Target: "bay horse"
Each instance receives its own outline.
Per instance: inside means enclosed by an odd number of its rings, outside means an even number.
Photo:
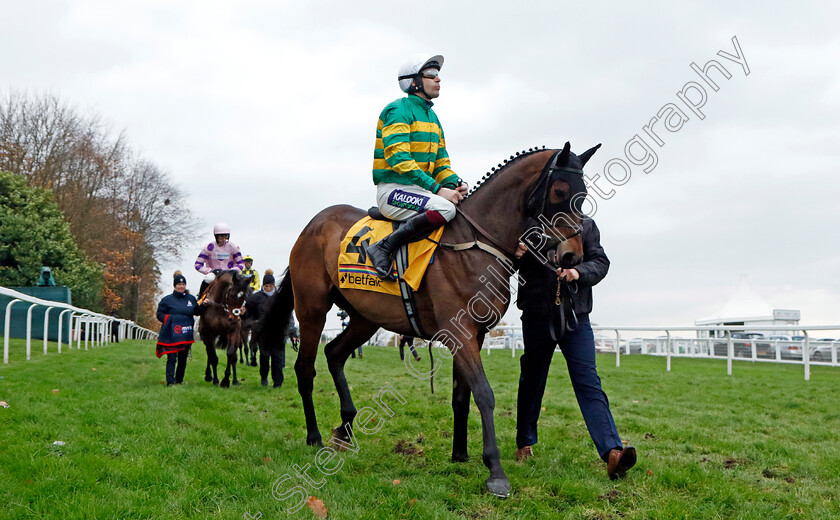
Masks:
[[[586,195],[582,167],[600,145],[576,157],[567,142],[562,151],[533,149],[515,154],[482,180],[459,205],[459,214],[446,226],[437,251],[416,294],[417,313],[428,340],[434,335],[454,354],[452,406],[454,415],[452,462],[467,461],[467,423],[471,393],[481,416],[483,439],[483,461],[491,473],[484,483],[491,493],[502,498],[510,495],[510,484],[500,462],[493,416],[495,399],[479,355],[485,334],[496,325],[507,309],[510,298],[510,275],[516,246],[530,230],[559,236],[558,257],[561,266],[571,267],[582,261],[581,204]],[[319,212],[302,231],[291,252],[289,266],[264,321],[262,342],[281,342],[292,310],[299,320],[300,346],[295,368],[307,426],[307,445],[323,445],[312,400],[315,361],[326,316],[334,303],[349,313],[349,325],[323,349],[340,401],[341,426],[332,432],[336,438],[350,444],[349,434],[356,412],[344,373],[344,364],[351,352],[368,340],[381,327],[402,335],[417,335],[411,326],[399,296],[359,290],[339,289],[338,260],[340,243],[352,225],[367,213],[349,205],[336,205]],[[495,254],[485,248],[461,249],[445,245],[478,242],[495,244]],[[483,293],[488,313],[478,312],[473,299]],[[534,228],[535,219],[548,223],[541,228]],[[491,268],[505,276],[489,276]],[[459,332],[440,336],[442,330]],[[508,272],[498,267],[507,265]]]
[[[200,337],[205,345],[207,354],[207,364],[205,372],[205,381],[212,381],[215,386],[219,384],[217,373],[218,357],[216,351],[218,339],[218,346],[225,349],[227,356],[225,374],[220,386],[225,389],[230,386],[231,370],[233,377],[233,385],[239,385],[236,373],[237,353],[242,341],[241,336],[242,319],[244,314],[244,305],[248,295],[248,285],[252,277],[240,275],[237,270],[223,272],[206,290],[205,299],[202,304],[206,307],[201,316],[199,324]]]

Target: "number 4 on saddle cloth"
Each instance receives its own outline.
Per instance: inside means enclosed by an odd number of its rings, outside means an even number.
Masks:
[[[367,255],[367,248],[392,232],[400,222],[385,220],[377,220],[369,216],[365,216],[351,227],[341,243],[338,261],[339,287],[343,289],[360,289],[401,296],[400,279],[404,280],[414,291],[418,289],[428,266],[433,260],[435,250],[444,230],[443,226],[435,230],[425,239],[401,246],[396,255],[397,273],[398,281],[384,281],[379,278]]]

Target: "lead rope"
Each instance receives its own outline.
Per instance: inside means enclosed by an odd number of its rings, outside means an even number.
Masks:
[[[433,373],[430,379],[431,393],[434,394],[434,363],[432,345],[431,339],[428,343],[429,356],[430,362],[430,371]]]

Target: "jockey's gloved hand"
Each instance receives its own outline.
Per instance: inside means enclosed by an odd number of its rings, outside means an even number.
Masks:
[[[204,282],[208,284],[213,282],[216,278],[216,276],[215,272],[211,272],[207,274],[206,274],[203,280]]]

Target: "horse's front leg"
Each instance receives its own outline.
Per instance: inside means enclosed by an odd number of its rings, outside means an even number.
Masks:
[[[461,378],[466,381],[473,395],[481,417],[483,438],[483,461],[490,471],[490,476],[485,482],[488,491],[499,497],[506,498],[510,495],[510,483],[500,463],[500,454],[495,433],[495,427],[493,414],[495,406],[495,398],[486,376],[481,362],[478,344],[473,343],[464,345],[454,356],[454,369],[460,371]]]
[[[240,354],[240,363],[241,361],[242,347],[240,331],[238,329],[232,337],[235,340],[233,341],[234,347],[234,361],[232,367],[232,378],[233,376],[232,384],[235,386],[239,386],[239,381],[237,377],[236,367],[237,369],[236,351],[238,350]]]
[[[223,380],[222,380],[220,385],[222,388],[226,388],[230,387],[230,379],[232,367],[235,367],[237,359],[237,349],[236,344],[229,335],[227,339],[226,353],[227,361]]]
[[[470,398],[471,394],[470,389],[467,383],[460,375],[459,370],[455,369],[453,372],[453,381],[452,404],[454,418],[452,460],[454,462],[466,462],[468,459],[467,443],[468,433],[467,425],[470,406]]]
[[[211,382],[215,385],[220,384],[216,374],[217,370],[218,358],[215,347],[215,336],[208,336],[207,339],[203,340],[205,344],[207,356],[207,366],[205,372],[205,381]]]

